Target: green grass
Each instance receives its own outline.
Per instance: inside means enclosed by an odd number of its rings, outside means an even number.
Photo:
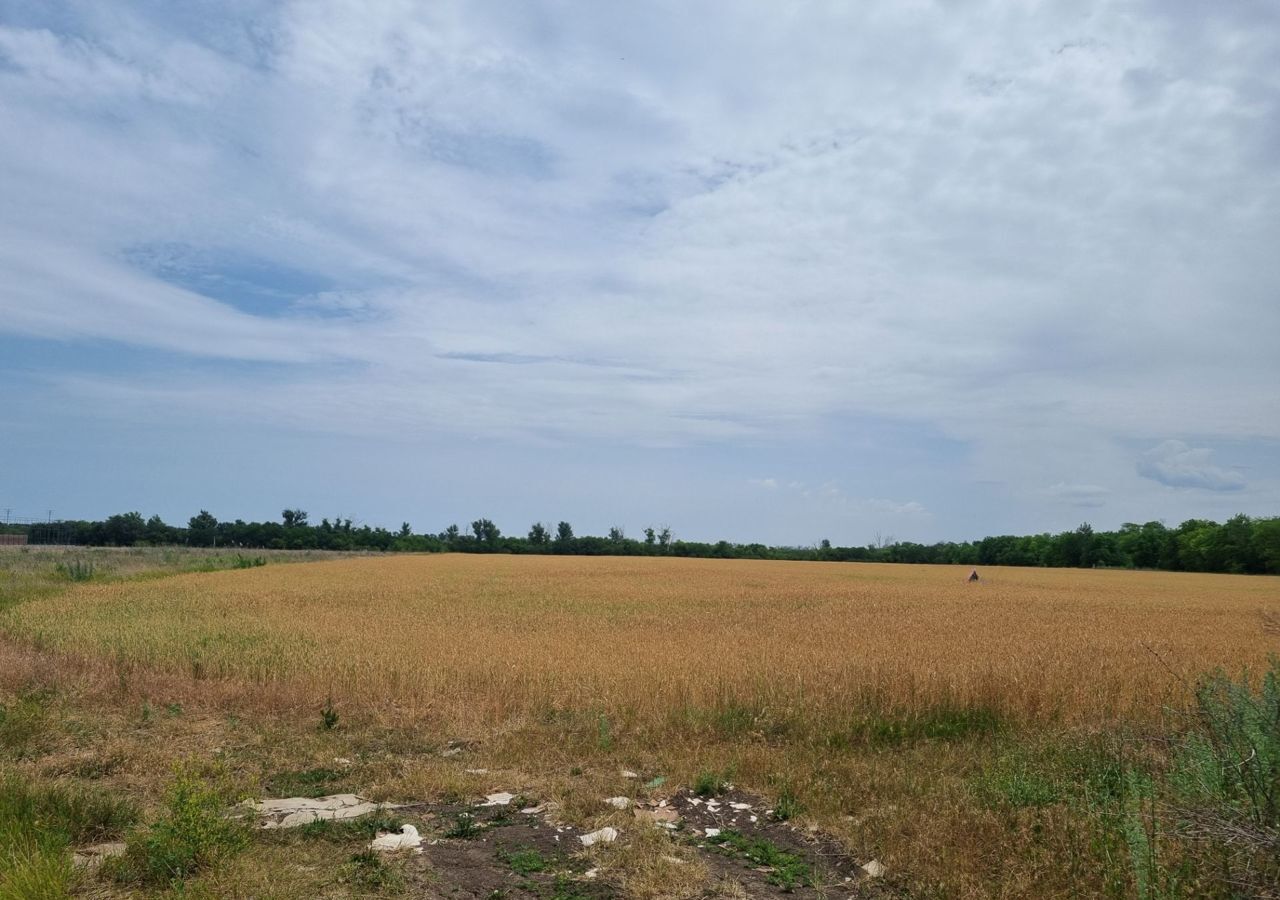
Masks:
[[[849,729],[830,735],[829,742],[834,748],[847,749],[866,746],[875,748],[904,746],[924,741],[947,742],[997,734],[1005,729],[1005,723],[998,713],[987,707],[967,707],[943,705],[898,717],[870,715],[853,722]]]
[[[367,895],[371,892],[385,896],[403,893],[405,885],[403,876],[397,870],[390,866],[373,850],[363,850],[352,855],[342,868],[340,879],[343,883],[355,889],[359,895]]]
[[[146,828],[135,831],[128,837],[125,855],[103,864],[122,883],[150,885],[162,885],[182,880],[243,850],[248,845],[248,831],[241,822],[226,817],[227,798],[198,773],[190,769],[179,772],[166,794],[166,814]]]
[[[322,767],[303,770],[279,772],[268,777],[263,784],[268,797],[302,797],[313,798],[341,792],[344,783],[345,773],[332,769]]]
[[[765,839],[748,837],[734,830],[728,830],[706,840],[707,842],[726,854],[737,856],[758,867],[771,869],[766,880],[787,892],[799,887],[813,886],[814,876],[811,868],[800,855],[782,849]]]
[[[507,864],[513,872],[522,875],[527,875],[546,871],[551,865],[551,861],[545,859],[538,850],[530,848],[512,850],[498,850],[498,858]]]
[[[0,783],[0,898],[59,898],[67,896],[76,878],[70,859],[70,848],[75,845],[97,842],[113,837],[136,820],[137,810],[132,804],[102,792],[73,785],[34,785],[10,775]]]

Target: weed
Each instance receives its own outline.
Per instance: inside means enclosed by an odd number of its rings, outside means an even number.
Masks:
[[[529,848],[512,851],[500,850],[498,854],[499,859],[506,863],[513,872],[522,875],[527,875],[546,871],[550,866],[550,861],[546,860],[538,850]]]
[[[40,739],[47,731],[47,697],[40,694],[29,694],[18,698],[16,703],[8,705],[0,704],[0,750],[6,754],[20,758],[37,749]]]
[[[400,893],[404,887],[403,875],[390,866],[375,852],[370,849],[354,853],[342,868],[341,881],[361,891],[374,891],[382,893]]]
[[[223,816],[223,796],[190,769],[179,771],[167,792],[165,816],[129,837],[125,855],[110,862],[116,879],[126,883],[163,884],[184,878],[240,851],[249,841],[243,824]]]
[[[961,707],[948,704],[943,704],[904,717],[894,718],[879,716],[868,717],[854,723],[849,731],[831,736],[831,744],[844,747],[867,745],[874,747],[895,747],[927,740],[940,741],[954,741],[976,736],[997,734],[1004,727],[1002,719],[994,710],[984,707]]]
[[[55,563],[55,569],[58,574],[67,579],[74,582],[87,582],[93,579],[95,572],[95,566],[92,560],[75,559],[65,563],[61,562]]]
[[[803,812],[803,805],[789,788],[784,788],[779,795],[773,806],[773,818],[777,821],[788,821]]]
[[[264,786],[270,796],[287,797],[305,797],[312,798],[334,793],[344,777],[344,773],[328,768],[314,768],[305,770],[280,772],[272,775],[265,780]]]
[[[470,839],[475,837],[484,829],[471,813],[462,812],[455,816],[454,824],[445,833],[445,838]]]
[[[601,750],[607,751],[611,749],[613,745],[613,740],[612,727],[609,719],[607,715],[601,713],[597,718],[597,747]]]
[[[788,893],[798,887],[814,885],[813,870],[799,854],[784,850],[762,838],[751,838],[733,830],[728,830],[706,840],[724,853],[739,856],[757,866],[770,869],[767,880]]]
[[[694,793],[701,797],[709,797],[719,795],[726,790],[726,783],[719,773],[704,771],[697,775],[692,786]]]
[[[298,827],[297,832],[300,836],[310,839],[319,839],[340,842],[357,839],[372,839],[379,833],[400,832],[404,821],[384,813],[380,812],[354,819],[339,820],[317,819]]]
[[[321,717],[321,730],[332,730],[337,727],[339,720],[339,715],[334,707],[331,695],[326,700],[325,704],[322,708],[320,713]]]
[[[251,557],[240,554],[236,554],[232,563],[232,568],[243,569],[265,566],[268,562],[264,556],[255,556]]]

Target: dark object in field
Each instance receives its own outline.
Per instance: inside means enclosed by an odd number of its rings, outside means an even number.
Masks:
[[[980,580],[977,572],[975,567],[971,572],[967,580],[969,582],[975,582]]]

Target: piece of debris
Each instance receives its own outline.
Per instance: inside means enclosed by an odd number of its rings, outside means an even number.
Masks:
[[[351,766],[353,762],[349,759],[344,757],[335,757],[334,762],[339,765],[346,766]]]
[[[520,810],[520,814],[535,815],[543,812],[546,808],[546,804],[540,804],[535,806],[526,807]]]
[[[887,868],[877,860],[873,860],[862,866],[861,867],[868,877],[881,877],[887,872]]]
[[[655,789],[665,784],[667,779],[663,776],[657,776],[645,783],[644,787],[648,789]]]
[[[661,807],[654,809],[636,809],[632,812],[638,821],[659,825],[666,823],[674,823],[679,821],[679,817],[675,810],[669,807]]]
[[[609,805],[619,810],[626,809],[632,804],[630,798],[623,796],[614,796],[606,799],[604,802]]]
[[[628,779],[635,779],[639,778],[638,773],[623,768],[620,772],[621,777]]]
[[[471,768],[464,770],[466,774],[475,775],[483,775],[488,774],[489,770],[486,768]]]
[[[399,808],[397,804],[375,803],[353,794],[340,794],[314,798],[300,798],[269,799],[258,801],[246,801],[245,805],[263,817],[262,827],[268,829],[297,827],[317,820],[342,820],[356,818],[376,811]]]
[[[506,792],[499,792],[485,796],[487,801],[478,805],[485,807],[500,806],[509,805],[516,795]]]
[[[598,867],[596,868],[592,868],[583,873],[584,877],[588,879],[592,879],[596,878],[599,873]]]
[[[393,833],[381,834],[371,842],[370,849],[382,852],[391,852],[408,849],[412,849],[420,853],[422,840],[415,826],[408,824],[404,824],[399,834]]]
[[[717,828],[707,828],[703,831],[706,837],[715,837],[721,835],[721,829]]]
[[[616,840],[619,834],[617,830],[611,827],[605,827],[591,833],[580,835],[579,839],[583,845],[589,847],[599,843],[610,843]]]
[[[86,847],[74,851],[72,859],[73,866],[80,868],[94,868],[107,858],[123,855],[127,845],[123,842],[107,842]]]
[[[751,804],[745,803],[736,802],[732,802],[728,805],[732,808],[739,811],[748,810],[752,808]]]
[[[674,864],[683,865],[687,864],[687,860],[674,856],[668,855],[664,855],[661,860]]]

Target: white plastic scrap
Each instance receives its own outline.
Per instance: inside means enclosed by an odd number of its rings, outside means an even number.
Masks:
[[[493,794],[487,795],[486,802],[478,805],[485,807],[500,806],[509,805],[516,795],[506,792],[499,792]]]
[[[887,869],[884,865],[877,860],[874,859],[861,867],[868,877],[881,877],[886,873]]]
[[[535,815],[543,812],[546,808],[545,804],[541,804],[534,806],[526,807],[520,810],[521,814],[531,815]]]
[[[581,835],[579,839],[583,845],[589,847],[599,843],[610,843],[616,840],[619,834],[617,830],[611,827],[605,827],[594,832]]]
[[[731,802],[729,805],[734,809],[739,811],[751,809],[751,805],[746,803]]]
[[[704,832],[706,837],[713,837],[721,835],[721,829],[717,828],[706,828]]]
[[[374,804],[354,794],[340,794],[316,798],[292,798],[249,801],[245,804],[266,819],[262,827],[268,829],[297,827],[317,820],[342,820],[354,818],[376,811],[397,808],[392,804]]]
[[[623,796],[614,796],[606,799],[604,802],[609,805],[619,810],[626,809],[632,804],[630,798]]]
[[[638,773],[626,769],[622,769],[620,773],[622,778],[631,779],[635,779],[639,778]]]
[[[381,834],[371,842],[370,848],[377,851],[390,852],[401,850],[410,849],[421,852],[422,839],[414,825],[407,824],[402,826],[401,833]]]

